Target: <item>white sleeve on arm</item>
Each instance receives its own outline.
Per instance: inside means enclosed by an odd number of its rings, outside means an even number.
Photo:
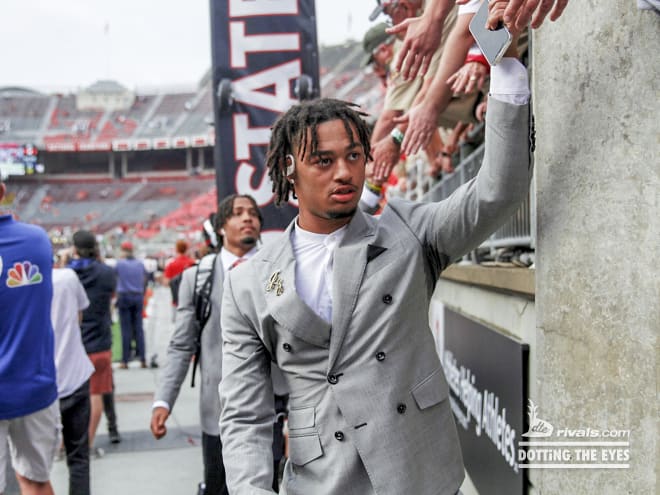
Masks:
[[[491,67],[490,96],[502,102],[518,105],[524,105],[528,103],[530,98],[530,93],[528,76],[526,67],[517,59],[510,57],[506,57],[501,60],[499,64]]]
[[[169,411],[171,410],[170,405],[165,401],[161,400],[157,400],[153,402],[152,409],[154,409],[158,407],[161,407],[166,409]]]

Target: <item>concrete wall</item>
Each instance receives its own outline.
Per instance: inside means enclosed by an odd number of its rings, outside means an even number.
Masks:
[[[545,494],[585,494],[658,493],[658,335],[660,327],[660,95],[660,16],[650,11],[638,11],[634,0],[572,0],[559,22],[546,24],[533,37],[533,86],[536,122],[537,250],[536,299],[537,325],[536,398],[544,418],[556,426],[631,429],[630,469],[624,470],[541,470],[531,473],[535,491]]]

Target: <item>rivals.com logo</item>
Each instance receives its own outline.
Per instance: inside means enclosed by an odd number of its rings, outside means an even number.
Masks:
[[[550,422],[539,417],[538,408],[530,398],[528,409],[529,429],[521,436],[532,440],[518,442],[518,468],[529,469],[537,468],[604,469],[625,469],[629,467],[630,453],[630,430],[605,430],[586,427],[556,429]],[[615,438],[620,440],[611,440]]]

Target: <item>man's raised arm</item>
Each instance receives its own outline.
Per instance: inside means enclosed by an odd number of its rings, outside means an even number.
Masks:
[[[407,218],[411,229],[428,249],[438,273],[450,263],[477,246],[505,222],[515,211],[527,195],[532,172],[531,161],[530,115],[529,102],[530,95],[526,68],[515,58],[504,58],[498,66],[493,67],[491,75],[491,92],[486,120],[485,152],[482,166],[476,177],[459,188],[447,199],[438,203],[390,205],[400,211],[401,218]]]

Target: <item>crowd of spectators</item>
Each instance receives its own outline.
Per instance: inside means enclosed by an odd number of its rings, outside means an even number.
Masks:
[[[386,88],[383,112],[378,116],[371,139],[373,161],[369,166],[367,186],[378,192],[384,191],[385,200],[391,196],[406,196],[412,186],[416,186],[414,177],[422,167],[425,178],[426,190],[447,174],[451,174],[464,155],[460,153],[462,146],[473,150],[483,139],[483,127],[488,101],[490,66],[471,34],[469,25],[483,0],[460,0],[455,3],[442,0],[379,0],[369,19],[376,22],[363,38],[364,64],[378,74]],[[507,55],[520,57],[525,64],[527,57],[527,24],[530,13],[525,10],[522,29],[510,25],[513,36],[512,46]],[[561,1],[554,6],[553,20],[559,15],[566,3]],[[532,6],[516,0],[517,8],[526,9]],[[537,12],[534,23],[541,22],[545,14]],[[546,9],[548,1],[537,9]]]

